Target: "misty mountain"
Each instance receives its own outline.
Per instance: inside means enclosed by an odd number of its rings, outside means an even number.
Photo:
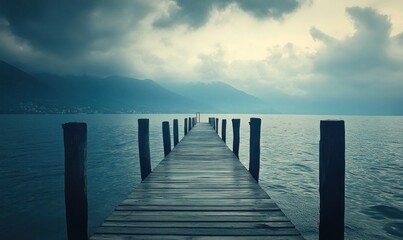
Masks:
[[[63,105],[72,104],[83,107],[90,106],[99,109],[110,109],[114,112],[133,112],[134,109],[137,112],[151,112],[168,113],[195,112],[201,109],[207,111],[208,107],[167,90],[151,80],[140,80],[132,78],[117,76],[111,76],[104,78],[100,78],[92,76],[59,76],[48,74],[39,74],[35,77],[44,81],[50,86],[55,86],[51,83],[62,83],[63,88],[58,88],[57,100],[63,100]]]
[[[274,113],[275,111],[266,103],[260,99],[252,95],[248,94],[233,87],[232,86],[222,82],[202,83],[159,83],[171,91],[193,100],[203,102],[212,106],[220,113]]]
[[[117,76],[112,76],[104,78],[92,76],[60,76],[46,73],[31,75],[9,64],[0,61],[0,113],[23,113],[27,112],[34,113],[66,113],[89,112],[118,113],[123,112],[127,113],[138,112],[181,113],[185,112],[208,111],[212,109],[209,106],[184,97],[167,90],[151,80],[141,80]]]
[[[220,82],[206,84],[202,83],[166,84],[162,86],[151,80],[142,80],[119,76],[100,77],[94,76],[61,76],[47,73],[35,74],[30,74],[0,60],[0,113],[135,113],[177,113],[200,112],[229,113],[268,113],[273,112],[264,102],[253,96]]]
[[[44,87],[41,82],[36,79],[32,76],[7,63],[0,61],[0,105],[8,105],[13,104],[17,102],[32,101],[37,100],[38,95],[44,94]]]

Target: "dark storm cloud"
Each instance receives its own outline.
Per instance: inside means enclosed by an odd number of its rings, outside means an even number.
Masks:
[[[183,24],[187,24],[195,28],[202,26],[208,20],[210,12],[213,8],[222,9],[233,3],[237,4],[243,11],[247,12],[258,19],[269,18],[279,19],[283,17],[283,15],[294,11],[302,4],[303,0],[217,0],[198,0],[194,1],[186,0],[176,0],[176,8],[173,8],[168,16],[162,17],[155,22],[153,26],[160,27],[169,27],[179,23]]]
[[[41,0],[5,0],[0,2],[0,18],[7,22],[8,31],[13,35],[22,40],[28,42],[33,49],[54,55],[61,56],[69,56],[87,52],[91,50],[101,49],[110,44],[115,43],[116,44],[128,28],[133,28],[136,24],[147,12],[147,5],[143,4],[139,1],[111,1],[95,0],[81,1],[77,0],[67,1]]]

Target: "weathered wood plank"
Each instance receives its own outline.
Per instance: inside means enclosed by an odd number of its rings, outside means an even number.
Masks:
[[[254,229],[246,228],[241,229],[235,228],[173,228],[150,228],[118,227],[116,226],[112,227],[108,227],[102,226],[95,232],[103,234],[141,234],[148,235],[146,234],[159,235],[169,235],[173,234],[182,235],[205,236],[290,236],[299,235],[298,231],[294,228],[252,228]]]
[[[157,220],[163,222],[163,221],[190,222],[215,222],[219,225],[219,222],[247,222],[245,221],[254,222],[260,222],[264,221],[273,222],[285,222],[289,221],[287,217],[283,216],[271,216],[273,217],[265,216],[214,216],[216,215],[208,216],[183,216],[149,215],[145,216],[129,215],[127,216],[113,215],[107,218],[108,221],[125,221],[123,222],[132,221],[148,221],[153,222]]]
[[[135,189],[167,189],[165,188],[174,189],[210,189],[214,191],[214,190],[219,189],[234,189],[234,188],[239,190],[246,189],[255,189],[260,188],[258,185],[249,183],[224,183],[220,184],[210,183],[205,183],[201,184],[188,182],[189,183],[183,182],[178,182],[174,183],[170,182],[148,182],[142,184]]]
[[[169,188],[157,189],[153,189],[149,188],[147,189],[137,189],[131,194],[129,195],[146,194],[188,194],[192,193],[203,194],[213,194],[213,195],[217,194],[216,192],[212,191],[210,190],[212,189],[175,189]],[[236,193],[242,194],[246,194],[250,195],[257,194],[261,194],[265,196],[266,197],[267,195],[258,188],[253,188],[255,189],[239,189]],[[221,195],[223,193],[233,194],[234,190],[234,188],[230,189],[221,189],[220,191]]]
[[[229,205],[213,206],[202,206],[194,205],[190,206],[182,205],[142,205],[120,205],[114,210],[119,211],[176,211],[240,211],[263,211],[280,210],[277,205],[273,203],[274,204],[256,205],[251,205],[233,206]]]
[[[97,234],[90,238],[93,240],[132,240],[136,239],[149,240],[242,240],[265,240],[269,239],[284,240],[299,240],[303,239],[302,236],[276,236],[272,238],[268,238],[268,236],[199,236],[167,235],[135,235],[121,234],[117,235],[101,234]]]
[[[208,199],[249,199],[247,198],[254,199],[264,199],[268,197],[264,193],[254,194],[256,195],[248,194],[244,194],[238,193],[234,196],[234,192],[224,193],[218,192],[220,193],[190,193],[186,194],[180,193],[150,193],[134,194],[129,196],[128,198],[138,199],[161,198],[166,199],[166,201],[168,201],[178,199],[201,199],[199,198]]]
[[[134,211],[114,211],[111,216],[152,216],[156,215],[161,216],[183,216],[181,217],[189,216],[193,217],[216,216],[224,217],[225,216],[248,216],[246,217],[255,216],[267,217],[278,216],[284,216],[284,213],[281,212],[279,208],[274,210],[264,211],[205,211],[199,210],[177,211],[150,211],[146,210]]]
[[[101,226],[108,227],[143,227],[174,228],[229,228],[258,228],[262,229],[267,228],[292,228],[295,226],[289,222],[220,222],[218,225],[217,222],[125,222],[109,221],[105,221]]]
[[[273,203],[273,199],[252,199],[254,198],[246,199],[187,199],[179,198],[174,201],[166,201],[163,199],[148,198],[150,199],[125,199],[122,204],[150,205],[154,204],[155,205],[196,205],[200,206],[209,205],[214,205],[218,206],[225,205],[252,205],[269,203]]]

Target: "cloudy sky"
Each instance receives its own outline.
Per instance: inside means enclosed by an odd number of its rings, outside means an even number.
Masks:
[[[201,82],[222,81],[265,100],[281,111],[294,113],[403,114],[403,0],[341,0],[337,1],[319,0],[156,0],[124,0],[116,1],[94,0],[85,1],[23,0],[1,0],[0,5],[0,59],[32,72],[49,72],[63,74],[123,75],[138,78],[148,78],[158,81]]]

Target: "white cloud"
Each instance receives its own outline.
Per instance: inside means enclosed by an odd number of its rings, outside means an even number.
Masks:
[[[334,95],[340,94],[336,90],[359,97],[376,98],[388,98],[392,97],[399,98],[403,89],[403,59],[394,53],[401,52],[403,46],[398,46],[390,35],[392,25],[389,18],[376,12],[374,9],[353,7],[355,8],[347,8],[347,12],[352,18],[355,28],[354,34],[344,39],[331,42],[326,41],[325,46],[317,52],[313,60],[314,66],[314,72],[323,78],[322,86],[326,86],[327,82],[334,90]]]

